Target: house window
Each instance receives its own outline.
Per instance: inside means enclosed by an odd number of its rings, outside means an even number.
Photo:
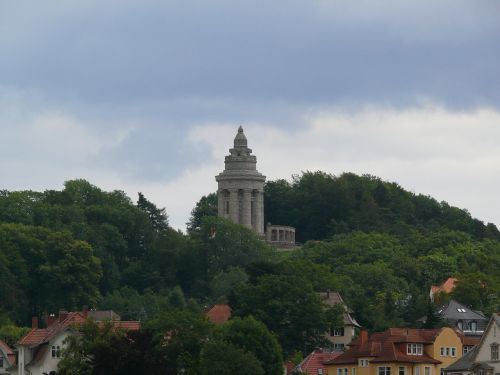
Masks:
[[[445,356],[445,348],[444,347],[440,347],[440,356]]]
[[[225,208],[225,214],[229,214],[230,210],[230,202],[228,201],[226,201]]]
[[[391,375],[391,367],[378,367],[378,375]]]
[[[356,369],[354,366],[351,371],[351,375],[356,375]]]
[[[441,368],[440,371],[440,375],[445,375],[445,372],[443,368]]]
[[[477,323],[476,321],[472,321],[471,323],[470,321],[470,329],[473,333],[474,332],[477,330]]]
[[[416,344],[412,343],[414,344],[407,344],[407,354],[410,355],[422,355],[423,353],[423,345],[421,344]]]
[[[426,367],[428,366],[424,367],[424,375],[431,375],[431,367]]]
[[[348,375],[348,369],[346,368],[338,368],[337,370],[337,374],[340,375]]]
[[[3,368],[4,366],[4,360],[1,356],[0,358],[0,368]]]
[[[420,367],[416,366],[418,367],[415,367],[414,371],[414,375],[420,375]]]
[[[498,343],[495,343],[491,344],[491,360],[494,361],[498,360],[499,358],[499,345]]]
[[[458,328],[461,330],[463,329],[463,321],[461,320],[460,319],[457,323]]]
[[[359,359],[359,367],[368,367],[369,363],[368,359]]]
[[[452,347],[450,348],[451,352],[451,355],[452,357],[456,357],[456,347]]]
[[[472,350],[474,346],[466,345],[464,346],[463,347],[463,354],[465,354],[471,350]]]
[[[52,346],[51,350],[52,358],[60,358],[61,355],[60,346]]]
[[[322,368],[318,368],[317,370],[317,374],[319,375],[323,375],[324,373]]]
[[[406,375],[406,367],[399,367],[398,375]]]
[[[344,351],[345,348],[345,344],[341,343],[334,343],[332,347],[333,350],[336,351]]]
[[[333,328],[331,331],[331,336],[344,336],[344,327],[336,327],[338,328]]]
[[[446,349],[446,356],[450,356],[450,348],[448,347],[444,348]]]

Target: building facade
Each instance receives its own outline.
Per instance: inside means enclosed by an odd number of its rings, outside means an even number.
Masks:
[[[361,327],[354,317],[353,312],[344,302],[340,294],[335,291],[328,291],[324,292],[320,292],[319,295],[324,304],[330,307],[333,307],[338,305],[342,306],[343,313],[342,317],[343,321],[343,325],[339,327],[332,327],[329,331],[325,333],[325,337],[331,344],[330,348],[336,351],[344,351],[351,343]]]
[[[350,349],[335,359],[327,363],[328,375],[443,375],[445,368],[462,356],[462,346],[461,339],[453,329],[447,327],[439,329],[421,329],[391,328],[383,332],[375,333],[369,338],[367,331],[361,331],[358,340],[352,343]]]

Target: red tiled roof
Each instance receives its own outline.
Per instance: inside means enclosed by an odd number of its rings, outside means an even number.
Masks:
[[[206,315],[211,323],[216,324],[221,324],[225,322],[231,318],[231,309],[229,305],[225,304],[215,304],[206,314]]]
[[[114,328],[118,329],[122,329],[128,331],[132,331],[139,330],[140,328],[140,322],[138,321],[110,321],[114,327]],[[102,326],[106,324],[106,321],[97,321],[96,324],[101,327]]]
[[[62,332],[72,325],[82,325],[87,319],[85,312],[70,312],[65,314],[62,321],[57,320],[53,324],[46,328],[37,328],[33,329],[29,332],[17,342],[17,345],[32,346],[36,346],[47,342],[56,335],[61,332]],[[134,321],[112,321],[112,324],[117,328],[127,330],[138,330],[140,327],[140,322]],[[104,324],[103,320],[95,322],[99,325]]]
[[[297,365],[293,371],[300,371],[306,374],[317,375],[318,373],[318,369],[322,369],[324,374],[327,374],[327,367],[323,364],[334,359],[342,354],[338,352],[325,352],[320,349],[316,349],[310,354],[298,365]]]
[[[406,352],[406,344],[411,343],[432,344],[442,329],[419,329],[391,328],[386,331],[372,334],[372,336],[364,342],[357,341],[351,344],[351,348],[333,360],[328,362],[330,364],[336,364],[357,363],[359,358],[367,357],[371,357],[373,362],[391,362],[430,363],[439,364],[441,362],[426,355],[408,355]]]
[[[14,365],[16,360],[16,356],[15,353],[12,348],[9,347],[4,341],[0,340],[0,350],[5,353],[10,364],[10,365]]]
[[[74,324],[81,324],[85,322],[86,318],[83,313],[77,312],[69,312],[63,321],[57,321],[50,326],[46,328],[34,328],[18,341],[16,345],[21,345],[30,346],[39,345],[43,343],[48,341],[57,334],[63,331],[71,325]]]
[[[443,292],[448,294],[452,292],[455,287],[455,285],[458,280],[455,278],[450,277],[444,282],[440,285],[435,285],[431,286],[431,295],[435,294],[436,293]]]

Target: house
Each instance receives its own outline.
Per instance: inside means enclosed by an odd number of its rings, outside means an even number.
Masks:
[[[325,336],[332,344],[331,349],[338,351],[343,351],[353,340],[356,334],[356,330],[361,327],[357,322],[353,316],[353,312],[344,302],[339,292],[332,291],[327,291],[318,294],[326,305],[332,307],[339,304],[343,307],[343,327],[335,327],[325,334]]]
[[[24,375],[56,375],[57,371],[57,367],[61,357],[61,351],[64,346],[65,339],[70,335],[75,334],[75,327],[84,323],[92,315],[87,309],[80,312],[74,312],[60,311],[57,317],[54,315],[49,316],[47,320],[46,327],[40,328],[37,316],[32,318],[32,329],[16,343],[16,347],[18,352],[17,359],[17,366],[11,367],[11,374]],[[119,320],[119,316],[111,314],[102,314],[106,316],[118,317],[118,320],[109,320],[117,329],[136,330],[140,329],[140,323],[133,321],[123,321]],[[95,320],[102,324],[104,320]],[[93,315],[99,317],[99,313]]]
[[[292,374],[300,372],[305,374],[312,375],[327,375],[327,367],[324,363],[332,360],[342,354],[338,352],[325,351],[321,349],[316,349],[311,353],[299,364],[290,372]]]
[[[231,309],[229,305],[225,304],[215,304],[206,314],[206,315],[209,321],[214,324],[222,324],[231,318]]]
[[[461,339],[453,329],[447,327],[438,329],[421,329],[391,328],[383,332],[375,333],[369,338],[367,331],[362,330],[357,340],[353,342],[348,350],[333,360],[326,362],[329,375],[444,375],[443,369],[451,365],[454,361],[462,356],[462,344]]]
[[[484,330],[488,323],[488,319],[482,312],[470,309],[470,308],[454,300],[450,300],[450,302],[437,308],[437,313],[441,320],[446,322],[460,331],[463,336],[463,346],[464,354],[466,353],[479,343]],[[420,319],[418,320],[425,323],[426,317]]]
[[[12,348],[9,347],[4,341],[0,340],[0,375],[4,375],[9,374],[8,369],[14,365],[15,365],[16,358],[15,353]]]
[[[476,375],[492,375],[500,373],[500,348],[500,316],[497,314],[493,314],[478,345],[469,353],[466,355],[471,357],[464,363],[455,362],[445,370],[448,375],[467,375],[471,374]]]
[[[431,301],[434,301],[434,297],[435,295],[440,293],[449,294],[452,292],[455,287],[456,283],[458,280],[455,278],[451,277],[439,285],[435,285],[431,286],[430,292],[429,294]]]

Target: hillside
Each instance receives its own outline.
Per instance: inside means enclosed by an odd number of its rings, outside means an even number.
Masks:
[[[0,335],[14,324],[27,325],[32,314],[40,316],[60,309],[77,310],[83,305],[116,311],[126,319],[149,320],[166,310],[179,309],[198,311],[216,302],[230,301],[234,315],[243,317],[251,315],[262,322],[278,336],[285,355],[319,345],[319,334],[332,325],[337,317],[324,311],[316,293],[327,289],[338,290],[354,311],[359,322],[371,330],[380,330],[390,326],[415,326],[415,320],[428,312],[428,293],[430,285],[455,275],[459,281],[453,297],[474,308],[489,313],[499,308],[500,282],[497,271],[500,267],[500,233],[493,224],[484,224],[467,212],[425,196],[410,193],[394,183],[385,182],[375,177],[346,174],[337,177],[320,172],[295,176],[291,182],[281,180],[268,182],[265,191],[267,222],[296,226],[299,241],[305,242],[302,249],[285,255],[277,253],[247,229],[215,217],[215,194],[203,197],[193,210],[187,235],[169,228],[167,214],[141,194],[135,203],[121,191],[106,192],[84,180],[67,181],[62,191],[31,192],[0,191]],[[285,314],[288,324],[282,324]]]

